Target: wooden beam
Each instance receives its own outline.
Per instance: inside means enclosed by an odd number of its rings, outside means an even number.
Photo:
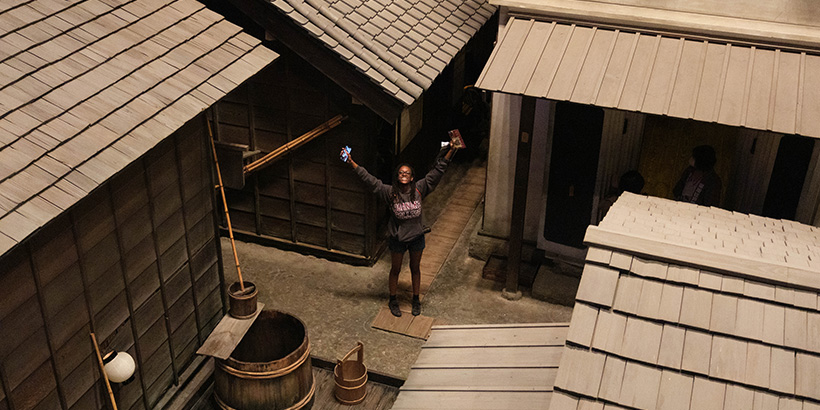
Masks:
[[[532,142],[532,137],[535,116],[536,98],[525,95],[522,100],[518,144],[515,162],[515,173],[513,197],[511,225],[510,231],[505,294],[510,296],[518,294],[518,284],[522,250],[526,208],[526,202]]]
[[[123,240],[123,235],[120,224],[117,217],[117,212],[113,197],[113,184],[107,183],[107,195],[112,211],[117,243],[117,248],[120,254],[119,261],[129,315],[129,321],[133,339],[135,356],[138,364],[137,369],[140,378],[139,382],[141,387],[143,404],[147,408],[149,407],[146,382],[144,378],[144,373],[143,368],[145,363],[141,348],[136,322],[135,312],[133,304],[133,299],[129,289],[127,265],[125,257],[125,251],[122,246]],[[146,198],[150,203],[150,192],[146,190]],[[147,175],[147,171],[143,166],[143,174]],[[92,325],[92,336],[96,331]],[[105,379],[106,377],[101,368],[101,374]],[[99,349],[99,345],[95,345],[95,349]],[[93,338],[96,344],[96,335]],[[159,265],[159,257],[157,257],[157,262]],[[78,235],[75,228],[75,235]],[[83,281],[85,287],[85,277]]]
[[[144,156],[141,162],[145,171],[143,174],[147,189],[149,217],[152,225],[151,229],[157,266],[157,275],[159,280],[161,301],[163,306],[163,315],[168,338],[168,346],[173,376],[174,384],[179,384],[179,373],[172,341],[173,334],[168,313],[170,308],[165,286],[165,280],[163,277],[162,255],[160,250],[159,237],[157,230],[159,224],[156,220],[156,215],[153,198],[152,180],[149,176],[148,165]]]
[[[49,357],[52,369],[54,373],[56,384],[56,388],[59,401],[63,409],[67,409],[68,407],[62,381],[62,377],[59,372],[56,362],[57,353],[57,349],[54,343],[50,323],[43,293],[44,290],[38,274],[34,259],[31,241],[26,242],[26,252],[29,257],[30,269],[35,285],[36,294],[45,331],[47,345],[49,350]]]
[[[343,60],[334,52],[309,35],[304,28],[295,24],[292,19],[283,15],[272,3],[255,0],[229,0],[232,4],[266,30],[274,35],[279,41],[345,90],[386,121],[392,124],[398,120],[404,105],[371,80],[360,73],[351,65]]]
[[[9,410],[15,410],[15,407],[10,395],[11,393],[9,386],[9,382],[6,373],[5,368],[2,362],[0,362],[0,385],[4,394],[5,400]]]
[[[196,138],[197,134],[189,134],[187,135],[175,135],[173,141],[175,148],[175,164],[177,168],[178,181],[178,185],[181,201],[181,209],[183,220],[187,260],[186,263],[189,267],[189,272],[191,284],[191,292],[194,305],[194,311],[195,321],[197,328],[197,341],[200,345],[203,341],[203,337],[201,332],[202,324],[199,309],[199,300],[196,289],[196,274],[191,267],[190,263],[192,259],[193,253],[188,236],[190,232],[188,219],[186,209],[186,204],[184,192],[184,186],[182,174],[184,172],[180,155],[179,142],[179,138]]]

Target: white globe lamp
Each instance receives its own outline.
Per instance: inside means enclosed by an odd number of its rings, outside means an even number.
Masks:
[[[111,382],[118,383],[127,384],[134,380],[135,367],[135,362],[129,353],[113,351],[103,357],[105,372]]]

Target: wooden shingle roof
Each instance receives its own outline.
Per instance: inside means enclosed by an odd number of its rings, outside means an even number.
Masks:
[[[508,23],[476,86],[481,89],[674,117],[820,138],[820,118],[814,114],[820,109],[820,53],[769,45],[759,45],[705,39],[701,36],[660,34],[650,31],[611,28],[597,25],[586,26],[514,16]]]
[[[591,227],[586,238],[589,248],[563,356],[556,378],[551,410],[599,408],[680,409],[820,409],[820,317],[820,265],[820,229],[789,221],[777,220],[625,193],[615,204],[599,227]]]
[[[272,61],[277,55],[221,17],[194,0],[11,0],[0,3],[0,256],[25,239],[33,232],[70,207],[109,178]]]
[[[359,71],[363,73],[386,92],[406,105],[412,104],[431,84],[456,55],[495,12],[495,6],[484,0],[270,0],[272,4]]]

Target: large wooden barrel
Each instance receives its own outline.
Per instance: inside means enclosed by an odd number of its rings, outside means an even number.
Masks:
[[[217,359],[214,373],[215,397],[217,403],[223,410],[291,410],[308,409],[312,407],[315,388],[310,357],[310,346],[305,325],[300,319],[285,313],[271,310],[263,310],[229,358],[225,360]]]

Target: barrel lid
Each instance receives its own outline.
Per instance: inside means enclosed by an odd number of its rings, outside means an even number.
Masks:
[[[242,319],[238,319],[226,314],[217,325],[210,335],[196,353],[200,355],[212,356],[223,360],[228,359],[263,309],[264,304],[258,301],[256,311],[250,318]]]

